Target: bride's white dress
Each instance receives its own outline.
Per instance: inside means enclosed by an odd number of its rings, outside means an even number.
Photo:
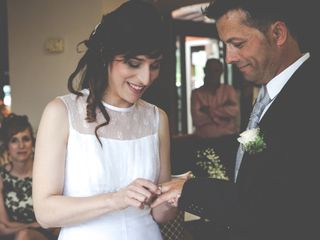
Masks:
[[[64,196],[85,197],[103,193],[114,192],[126,186],[137,178],[145,178],[157,182],[160,170],[158,129],[159,125],[159,112],[157,107],[142,100],[128,108],[119,108],[103,103],[110,117],[110,122],[107,126],[101,127],[98,131],[102,145],[100,145],[94,133],[97,123],[87,123],[85,119],[86,115],[86,102],[88,91],[83,89],[84,96],[80,97],[70,94],[60,97],[67,107],[69,116],[69,135],[65,171]],[[150,208],[139,209],[132,207],[109,213],[90,221],[77,225],[62,228],[58,240],[162,240],[161,234],[157,224],[153,219],[150,213]],[[97,122],[101,123],[105,121],[101,112],[97,113]]]

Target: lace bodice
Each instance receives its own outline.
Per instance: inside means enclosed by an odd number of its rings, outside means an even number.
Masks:
[[[104,138],[122,140],[129,140],[136,139],[152,135],[157,133],[159,123],[158,122],[158,109],[154,106],[142,100],[140,100],[129,108],[118,108],[103,102],[104,107],[105,106],[110,117],[110,123],[105,127],[99,129],[98,133],[100,137]],[[86,99],[88,94],[88,90],[83,90],[84,96],[78,98],[74,95],[69,95],[62,98],[69,110],[71,127],[75,130],[82,134],[94,134],[95,127],[99,124],[105,122],[105,120],[101,112],[97,109],[97,122],[89,123],[85,120],[86,116]]]

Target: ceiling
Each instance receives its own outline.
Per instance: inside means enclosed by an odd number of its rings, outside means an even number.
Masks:
[[[150,0],[148,1],[154,2],[161,11],[165,13],[166,12],[170,12],[181,7],[196,4],[203,3],[207,3],[210,1],[206,0]]]
[[[208,5],[210,1],[206,0],[147,0],[145,1],[153,2],[159,9],[163,14],[171,14],[172,12],[172,17],[178,19],[187,20],[198,21],[202,21],[209,22],[210,20],[204,17],[201,10],[202,9],[207,5]]]

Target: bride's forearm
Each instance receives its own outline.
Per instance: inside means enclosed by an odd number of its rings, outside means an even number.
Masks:
[[[90,197],[70,197],[58,195],[53,196],[49,196],[43,200],[39,201],[35,204],[35,212],[37,220],[43,228],[62,227],[77,224],[90,220],[112,211],[119,210],[120,206],[116,202],[114,195],[117,193],[107,193]]]

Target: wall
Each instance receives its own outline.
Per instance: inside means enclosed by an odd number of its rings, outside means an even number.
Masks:
[[[67,93],[67,80],[70,74],[74,69],[81,56],[76,50],[76,44],[87,38],[101,18],[102,14],[110,11],[121,4],[125,0],[30,0],[26,1],[16,0],[8,0],[8,7],[9,54],[9,69],[12,99],[12,112],[29,115],[28,116],[36,132],[40,120],[43,109],[48,102],[57,96],[62,95]],[[62,38],[64,41],[64,51],[61,53],[48,54],[45,50],[44,44],[48,38]]]

